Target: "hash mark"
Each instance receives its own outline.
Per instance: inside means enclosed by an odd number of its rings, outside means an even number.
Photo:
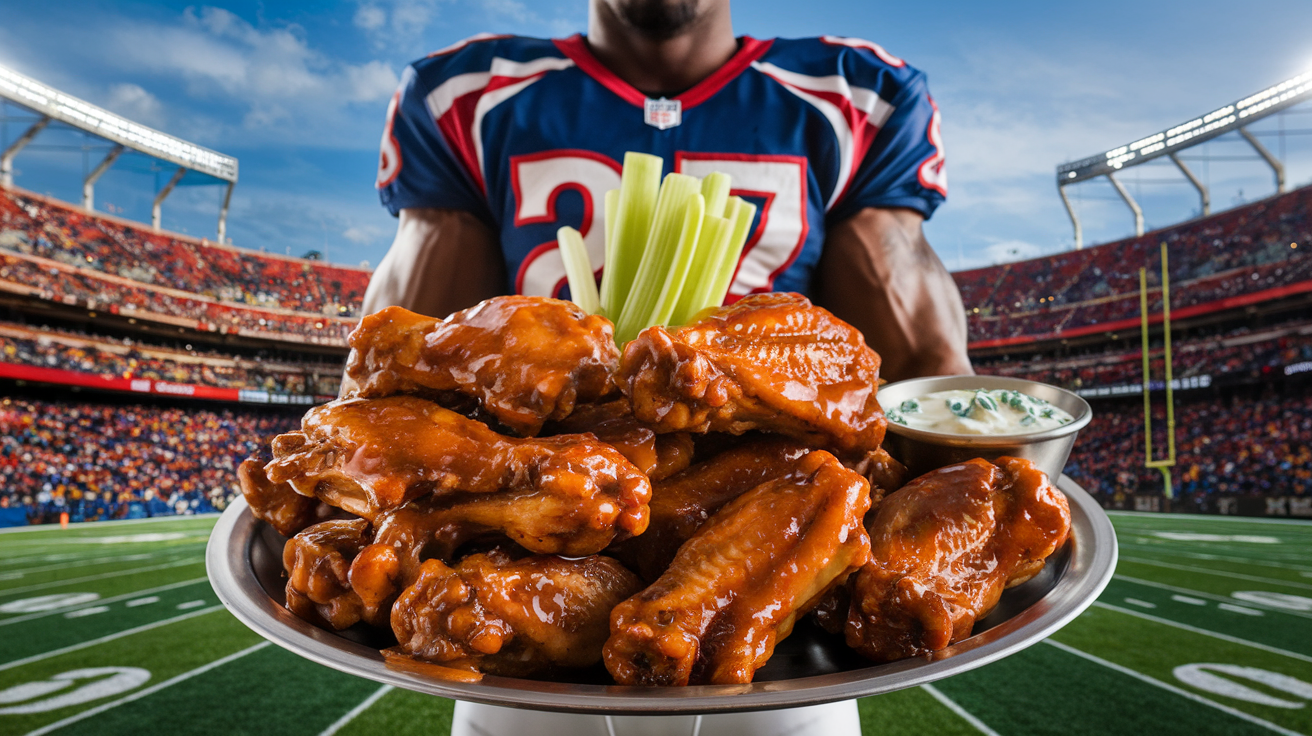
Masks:
[[[186,610],[199,607],[205,605],[205,600],[195,600],[193,601],[186,602],[176,605],[177,610]]]
[[[98,606],[75,610],[65,613],[64,618],[69,619],[78,618],[97,614],[109,611],[109,606]]]
[[[1133,598],[1124,598],[1125,602],[1139,607],[1152,609],[1157,607],[1156,604],[1139,599]]]
[[[1226,603],[1221,603],[1217,606],[1222,610],[1238,613],[1251,616],[1261,616],[1265,615],[1261,611],[1245,607]]]
[[[1205,600],[1188,596],[1175,594],[1171,596],[1171,599],[1179,602],[1197,606],[1205,606],[1207,602]]]
[[[160,600],[159,596],[149,596],[132,600],[126,602],[125,606],[130,608],[155,603]]]

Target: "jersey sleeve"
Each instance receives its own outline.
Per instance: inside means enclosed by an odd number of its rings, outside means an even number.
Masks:
[[[377,187],[382,204],[395,216],[404,208],[442,208],[468,211],[489,222],[491,218],[486,199],[471,173],[456,155],[428,108],[426,97],[429,92],[414,67],[410,65],[403,73],[400,86],[389,105],[381,146]]]
[[[894,108],[876,134],[846,192],[836,203],[830,214],[831,220],[840,221],[867,207],[903,207],[919,211],[927,220],[947,196],[947,182],[939,112],[931,96],[923,73],[914,71],[899,87],[890,104]]]

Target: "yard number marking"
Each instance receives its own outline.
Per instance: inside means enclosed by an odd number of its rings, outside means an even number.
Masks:
[[[26,714],[41,713],[117,695],[139,687],[152,677],[148,670],[132,667],[100,667],[79,669],[58,674],[46,680],[24,683],[0,691],[0,704],[22,703],[16,706],[0,707],[0,714]],[[33,700],[63,690],[78,681],[95,679],[77,689],[40,700]]]
[[[1287,709],[1296,709],[1305,707],[1305,702],[1290,701],[1271,696],[1214,673],[1219,673],[1261,684],[1276,690],[1307,700],[1312,700],[1312,685],[1294,677],[1257,668],[1229,664],[1200,663],[1178,666],[1173,671],[1173,675],[1182,682],[1204,691],[1256,704]]]

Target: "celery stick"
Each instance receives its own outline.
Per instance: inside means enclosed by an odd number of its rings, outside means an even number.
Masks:
[[[565,268],[573,302],[590,314],[596,314],[600,308],[599,296],[593,271],[584,241],[580,232],[572,227],[566,226],[559,229],[557,235],[559,249]]]
[[[714,281],[707,301],[703,303],[704,307],[720,306],[727,295],[740,257],[749,234],[756,210],[755,206],[737,197],[731,198],[734,215],[732,234],[729,240],[729,245],[722,254],[721,259],[712,272]]]
[[[704,308],[714,281],[713,275],[721,259],[723,250],[727,248],[732,231],[732,221],[721,217],[706,215],[703,221],[702,230],[687,278],[675,309],[668,324],[675,325],[687,324],[699,312]]]
[[[688,199],[685,215],[674,256],[655,306],[646,321],[647,325],[665,325],[669,324],[685,287],[689,286],[688,282],[690,270],[696,254],[705,218],[705,198],[700,194],[696,194]]]
[[[701,181],[694,177],[672,173],[667,175],[660,189],[649,233],[629,289],[616,320],[616,341],[622,344],[630,340],[649,325],[646,320],[653,312],[677,250],[689,199],[700,191]],[[629,245],[621,228],[624,224],[617,225],[617,234],[621,239],[617,241],[616,255],[624,259]],[[620,218],[625,217],[622,193]]]
[[[614,247],[615,249],[614,226],[618,211],[620,195],[620,190],[616,189],[607,191],[604,196],[604,229],[603,272],[602,280],[604,285],[609,265],[615,262]],[[597,313],[607,317],[607,312],[601,308],[599,301]]]
[[[652,228],[660,191],[663,161],[660,157],[628,151],[625,155],[620,188],[612,223],[607,224],[609,239],[601,293],[601,310],[613,319],[617,318],[628,299]]]
[[[706,215],[717,217],[725,217],[724,210],[730,193],[731,179],[728,175],[718,172],[713,172],[703,180],[701,192],[706,200]]]

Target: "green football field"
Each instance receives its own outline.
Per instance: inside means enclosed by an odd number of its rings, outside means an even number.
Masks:
[[[1054,637],[1008,659],[938,683],[864,700],[860,704],[866,734],[1312,734],[1312,523],[1225,518],[1119,514],[1112,517],[1120,537],[1120,560],[1114,580],[1095,605]],[[448,731],[452,702],[385,687],[312,664],[263,641],[225,612],[206,581],[202,552],[214,518],[87,524],[73,529],[33,528],[0,534],[0,734],[440,734]]]

